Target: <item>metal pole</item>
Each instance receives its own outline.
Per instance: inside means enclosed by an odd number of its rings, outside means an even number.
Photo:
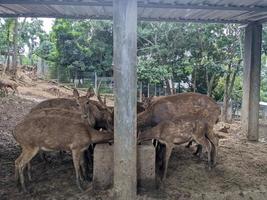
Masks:
[[[95,77],[94,83],[95,91],[96,95],[98,95],[98,89],[97,82],[98,76],[97,78],[97,73],[96,72],[94,73]]]
[[[147,97],[150,97],[150,84],[148,82],[147,89]]]
[[[142,102],[142,82],[140,82],[140,86],[139,95],[139,101]]]

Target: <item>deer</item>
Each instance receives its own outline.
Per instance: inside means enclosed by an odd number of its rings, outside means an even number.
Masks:
[[[167,171],[169,159],[173,148],[177,145],[183,144],[189,142],[193,140],[198,144],[202,145],[208,153],[208,166],[210,170],[216,164],[216,160],[218,141],[216,137],[214,137],[213,131],[213,127],[209,125],[209,124],[206,120],[195,117],[189,116],[182,117],[170,120],[166,120],[161,122],[155,126],[142,132],[139,132],[138,137],[138,142],[146,141],[148,140],[155,139],[162,143],[166,145],[166,150],[164,158],[164,171],[162,180],[165,180],[166,178]]]
[[[113,130],[113,114],[103,103],[101,98],[99,96],[100,102],[94,101],[90,99],[94,94],[93,89],[89,88],[85,96],[80,96],[78,91],[74,88],[73,93],[74,99],[61,98],[57,98],[46,100],[40,103],[33,108],[31,110],[29,114],[25,116],[25,118],[35,116],[43,116],[43,117],[52,115],[57,116],[63,116],[67,117],[71,120],[75,119],[78,120],[82,120],[86,118],[90,127],[95,128],[99,130],[104,129],[111,131]],[[88,148],[89,152],[84,153],[87,162],[86,167],[91,158],[89,153],[92,148]],[[47,162],[47,160],[43,151],[40,155],[43,160]],[[30,174],[30,163],[28,166],[28,174]],[[62,151],[59,152],[62,158]],[[87,175],[86,173],[86,177],[89,178]]]
[[[215,123],[217,123],[220,115],[220,108],[214,100],[206,95],[195,93],[187,92],[189,93],[182,93],[174,95],[166,96],[155,97],[148,99],[148,103],[146,105],[146,110],[138,114],[137,121],[138,130],[142,131],[143,130],[150,127],[154,127],[162,121],[171,120],[175,117],[190,116],[197,116],[204,119],[208,122],[210,126],[214,126]],[[199,154],[201,150],[200,144],[195,154]]]
[[[91,106],[90,106],[88,110],[84,112],[86,112],[86,114],[84,114],[79,111],[74,110],[69,110],[55,107],[49,108],[45,108],[37,110],[35,110],[26,115],[25,118],[42,117],[52,117],[50,116],[59,117],[63,117],[68,119],[71,121],[85,122],[84,121],[85,119],[87,123],[90,127],[94,127],[95,121],[94,115],[88,113],[92,113],[95,111],[92,111]],[[84,151],[84,158],[86,158],[86,161],[89,161],[91,159],[90,155],[87,154],[90,153],[86,151],[85,153]],[[40,157],[46,162],[48,162],[48,160],[47,160],[44,152],[41,152]],[[30,163],[28,163],[28,176],[31,177],[30,167]],[[90,179],[89,178],[88,174],[84,173],[83,172],[84,177],[88,179]],[[82,162],[84,163],[84,165],[80,167],[84,168],[86,165],[87,167],[88,162]],[[61,159],[62,157],[63,159],[63,151],[59,151]]]
[[[47,151],[56,151],[60,150],[71,151],[76,175],[76,183],[79,189],[83,190],[81,182],[82,178],[81,174],[80,166],[82,167],[83,163],[82,154],[88,148],[90,144],[109,142],[113,139],[113,133],[108,131],[103,130],[102,132],[91,127],[90,123],[89,116],[80,114],[81,117],[84,116],[83,120],[79,119],[72,119],[67,116],[61,115],[58,111],[58,115],[50,114],[31,115],[27,117],[15,127],[13,134],[14,138],[22,148],[22,152],[15,162],[15,179],[21,186],[24,192],[27,192],[24,179],[24,169],[31,160],[40,150]]]
[[[8,88],[12,89],[13,91],[13,95],[15,92],[18,93],[17,87],[19,86],[17,84],[13,82],[9,82],[2,80],[0,80],[0,89],[4,91],[5,95],[8,95]]]
[[[152,127],[165,120],[170,120],[174,117],[177,117],[191,115],[191,116],[198,115],[204,118],[213,125],[217,122],[220,114],[220,108],[217,104],[212,98],[202,94],[188,92],[190,93],[183,93],[157,98],[150,103],[147,108],[143,112],[139,113],[137,118],[138,128],[141,129],[148,127]]]
[[[99,129],[102,128],[111,131],[113,130],[113,111],[107,106],[106,105],[101,98],[99,93],[97,96],[97,97],[99,101],[90,100],[90,97],[94,95],[95,93],[91,90],[93,89],[89,89],[86,96],[80,96],[77,90],[75,90],[73,91],[74,97],[78,102],[79,105],[81,109],[84,113],[89,109],[93,115],[95,119],[95,128]]]
[[[90,87],[88,90],[85,96],[81,96],[76,88],[74,88],[73,93],[73,99],[63,98],[58,98],[50,99],[43,101],[31,109],[30,113],[32,113],[41,110],[41,109],[56,108],[71,110],[76,111],[80,111],[88,109],[86,107],[90,106],[90,112],[92,113],[91,118],[93,115],[94,119],[93,126],[98,129],[104,129],[112,131],[113,129],[113,113],[110,108],[105,105],[102,100],[100,96],[98,96],[98,98],[99,102],[90,99],[93,95],[94,97],[94,92]]]

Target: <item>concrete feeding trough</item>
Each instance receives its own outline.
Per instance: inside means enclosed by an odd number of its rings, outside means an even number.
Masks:
[[[93,178],[93,188],[96,190],[102,190],[110,188],[113,186],[114,168],[113,145],[105,144],[96,144],[94,151],[94,155]],[[155,180],[156,176],[155,171],[155,147],[151,144],[146,144],[144,145],[138,145],[137,150],[137,182],[139,187],[150,188],[155,188],[156,184]]]
[[[259,141],[263,142],[267,141],[267,124],[261,124],[260,122],[259,127]]]

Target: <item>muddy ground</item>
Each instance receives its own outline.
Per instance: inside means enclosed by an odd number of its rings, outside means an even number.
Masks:
[[[170,160],[168,173],[166,182],[157,190],[147,190],[143,188],[139,188],[139,192],[138,199],[221,199],[234,200],[238,199],[261,200],[267,199],[267,142],[261,142],[256,143],[247,141],[241,130],[239,122],[235,122],[231,127],[228,133],[224,133],[225,138],[220,141],[218,160],[217,166],[209,172],[207,169],[206,162],[198,159],[192,155],[194,148],[187,149],[183,146],[178,146],[173,153]],[[50,164],[43,162],[38,156],[32,160],[32,176],[33,180],[26,182],[31,194],[24,194],[17,189],[14,179],[14,160],[20,155],[20,148],[16,143],[12,136],[12,129],[37,102],[14,96],[0,98],[0,200],[41,199],[53,200],[66,199],[112,199],[112,191],[94,192],[90,189],[81,193],[76,186],[73,166],[71,156],[65,155],[62,160],[57,153],[49,155]],[[90,188],[90,182],[87,186]]]

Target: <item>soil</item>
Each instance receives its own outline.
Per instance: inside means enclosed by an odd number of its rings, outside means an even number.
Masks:
[[[267,146],[266,139],[261,142],[248,142],[241,129],[240,122],[235,122],[229,125],[228,133],[223,133],[223,137],[220,141],[218,153],[217,166],[210,171],[207,168],[207,164],[205,160],[201,160],[192,155],[195,150],[193,146],[189,149],[182,146],[177,146],[172,154],[170,161],[166,180],[159,188],[154,190],[142,188],[139,188],[138,199],[207,199],[215,200],[216,199],[249,199],[247,200],[257,199],[262,200],[267,199]],[[52,200],[66,199],[70,200],[75,199],[95,199],[99,200],[112,198],[112,190],[100,191],[93,191],[90,182],[86,183],[88,188],[85,192],[80,192],[75,182],[75,175],[72,160],[69,154],[65,154],[61,158],[58,153],[47,153],[49,162],[45,162],[37,156],[32,160],[32,181],[26,180],[26,184],[31,193],[25,194],[17,188],[14,178],[14,161],[19,156],[21,149],[16,143],[12,135],[12,131],[14,127],[29,111],[40,100],[52,97],[38,94],[38,91],[44,91],[37,87],[36,93],[31,91],[27,93],[20,89],[20,96],[15,96],[11,95],[0,98],[0,200],[13,200],[30,199],[39,200],[43,199]],[[71,90],[70,92],[65,95],[71,94]],[[46,85],[48,83],[40,83]]]

